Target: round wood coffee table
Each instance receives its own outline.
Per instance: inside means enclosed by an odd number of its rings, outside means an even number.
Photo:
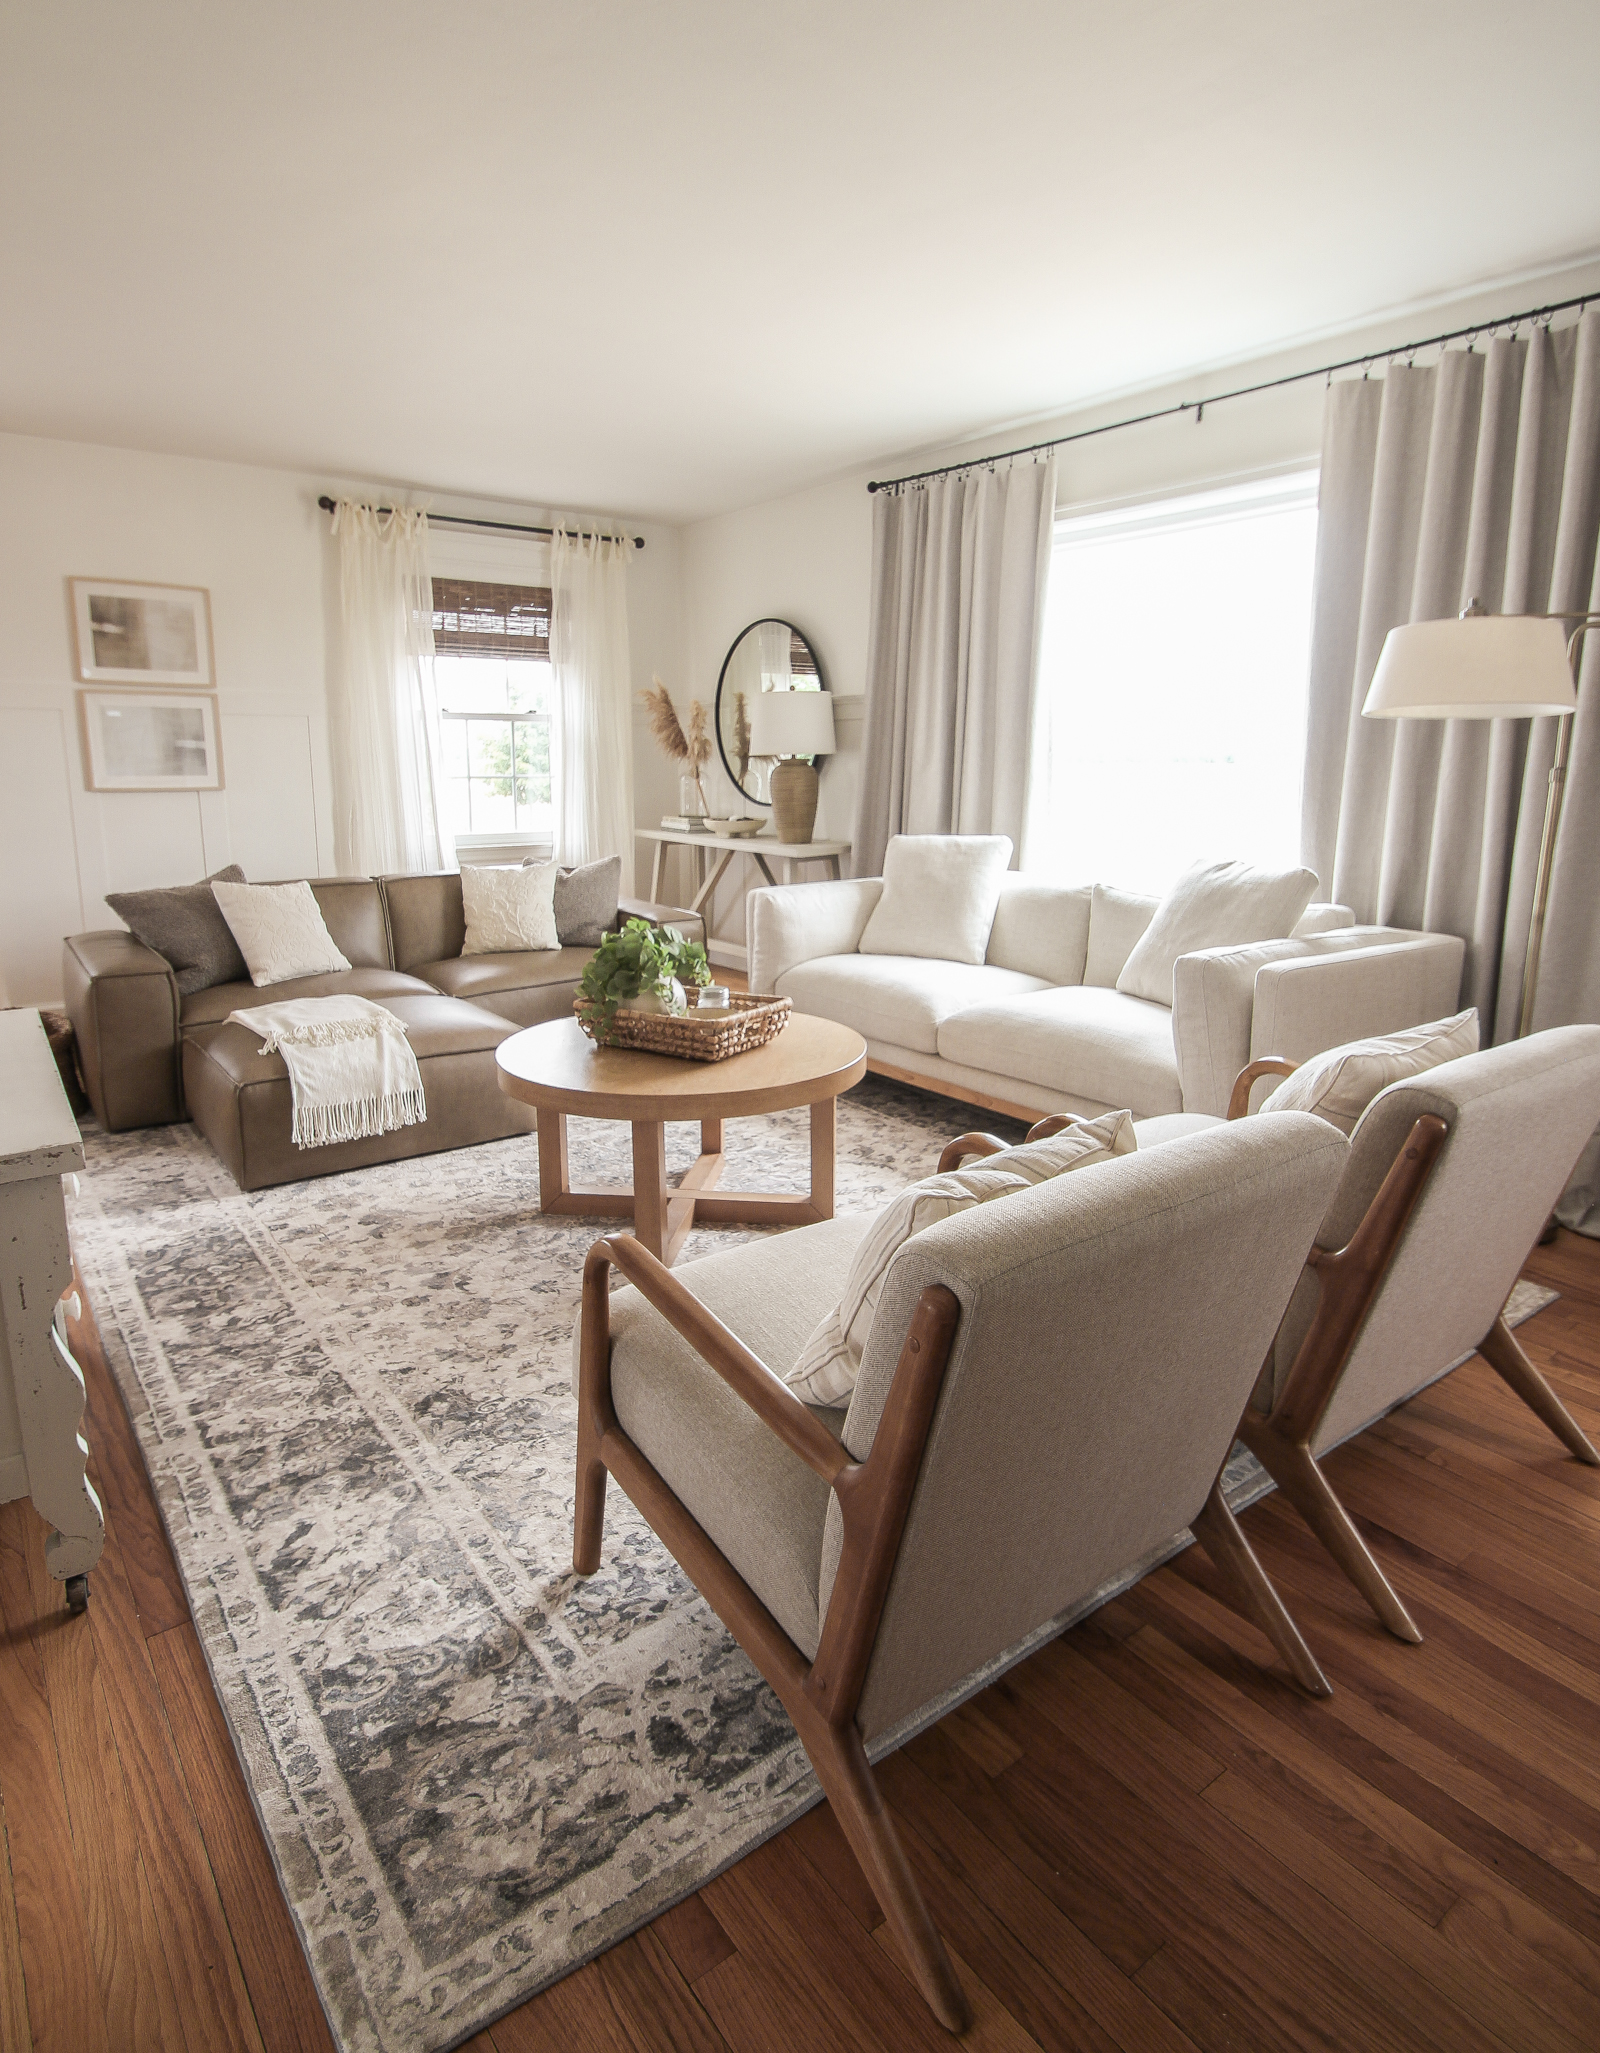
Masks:
[[[833,1217],[837,1096],[859,1081],[866,1068],[866,1045],[860,1034],[835,1022],[792,1013],[784,1030],[764,1047],[714,1063],[698,1063],[636,1050],[595,1046],[571,1017],[524,1029],[501,1042],[496,1054],[501,1091],[538,1108],[537,1132],[541,1209],[546,1213],[633,1217],[635,1237],[670,1266],[695,1221],[783,1225],[811,1223]],[[723,1172],[722,1120],[801,1106],[810,1106],[810,1191],[805,1197],[712,1190]],[[626,1120],[632,1125],[633,1186],[631,1190],[573,1190],[568,1175],[566,1117]],[[673,1121],[695,1121],[701,1126],[701,1154],[674,1189],[666,1182],[664,1126]]]

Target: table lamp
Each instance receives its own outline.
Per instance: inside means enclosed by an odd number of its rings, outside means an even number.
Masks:
[[[818,799],[818,774],[812,762],[800,759],[833,753],[836,747],[830,694],[825,691],[788,690],[759,693],[750,702],[751,754],[777,759],[769,781],[778,837],[784,843],[808,843],[812,838]]]
[[[1600,620],[1600,614],[1492,615],[1476,599],[1455,619],[1425,621],[1398,627],[1388,633],[1362,711],[1368,718],[1483,719],[1558,716],[1555,759],[1550,774],[1522,982],[1518,1038],[1529,1033],[1577,693],[1575,683],[1579,647],[1588,628]],[[1572,626],[1570,637],[1563,635],[1563,623]]]

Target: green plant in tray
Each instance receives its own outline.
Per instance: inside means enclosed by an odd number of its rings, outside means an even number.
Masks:
[[[642,917],[632,917],[618,931],[607,933],[585,969],[578,987],[575,1009],[582,1024],[595,1040],[605,1041],[619,1006],[648,993],[668,997],[673,978],[684,984],[706,985],[712,978],[705,949],[672,925],[656,926]]]

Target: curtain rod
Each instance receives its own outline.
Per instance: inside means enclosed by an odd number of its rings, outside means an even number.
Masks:
[[[467,516],[453,516],[428,512],[427,517],[431,524],[450,525],[549,537],[555,532],[551,527],[503,522]],[[320,509],[330,513],[335,512],[336,502],[331,496],[325,494],[319,497],[317,504]],[[612,537],[598,537],[591,531],[579,530],[581,539],[619,539]],[[635,549],[644,549],[644,538],[636,536],[632,538]],[[381,514],[390,513],[395,509],[380,505],[376,510]]]
[[[1513,332],[1525,322],[1544,320],[1547,326],[1554,314],[1600,302],[1600,291],[1542,306],[1511,316],[1503,316],[1402,345],[1372,351],[1343,360],[1227,391],[1198,401],[1184,402],[1009,450],[890,479],[868,481],[869,494],[1015,459],[1123,429],[1193,412],[1198,426],[1207,407],[1319,377],[1331,380],[1335,372],[1416,355],[1418,351],[1465,338],[1471,341],[1505,327]]]

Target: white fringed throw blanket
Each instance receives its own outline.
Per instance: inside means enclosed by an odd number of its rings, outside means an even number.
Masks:
[[[377,1135],[427,1120],[420,1070],[400,1018],[380,1005],[357,996],[331,996],[283,1002],[232,1012],[228,1018],[263,1036],[261,1053],[281,1053],[290,1078],[293,1108],[292,1143],[310,1148]]]

